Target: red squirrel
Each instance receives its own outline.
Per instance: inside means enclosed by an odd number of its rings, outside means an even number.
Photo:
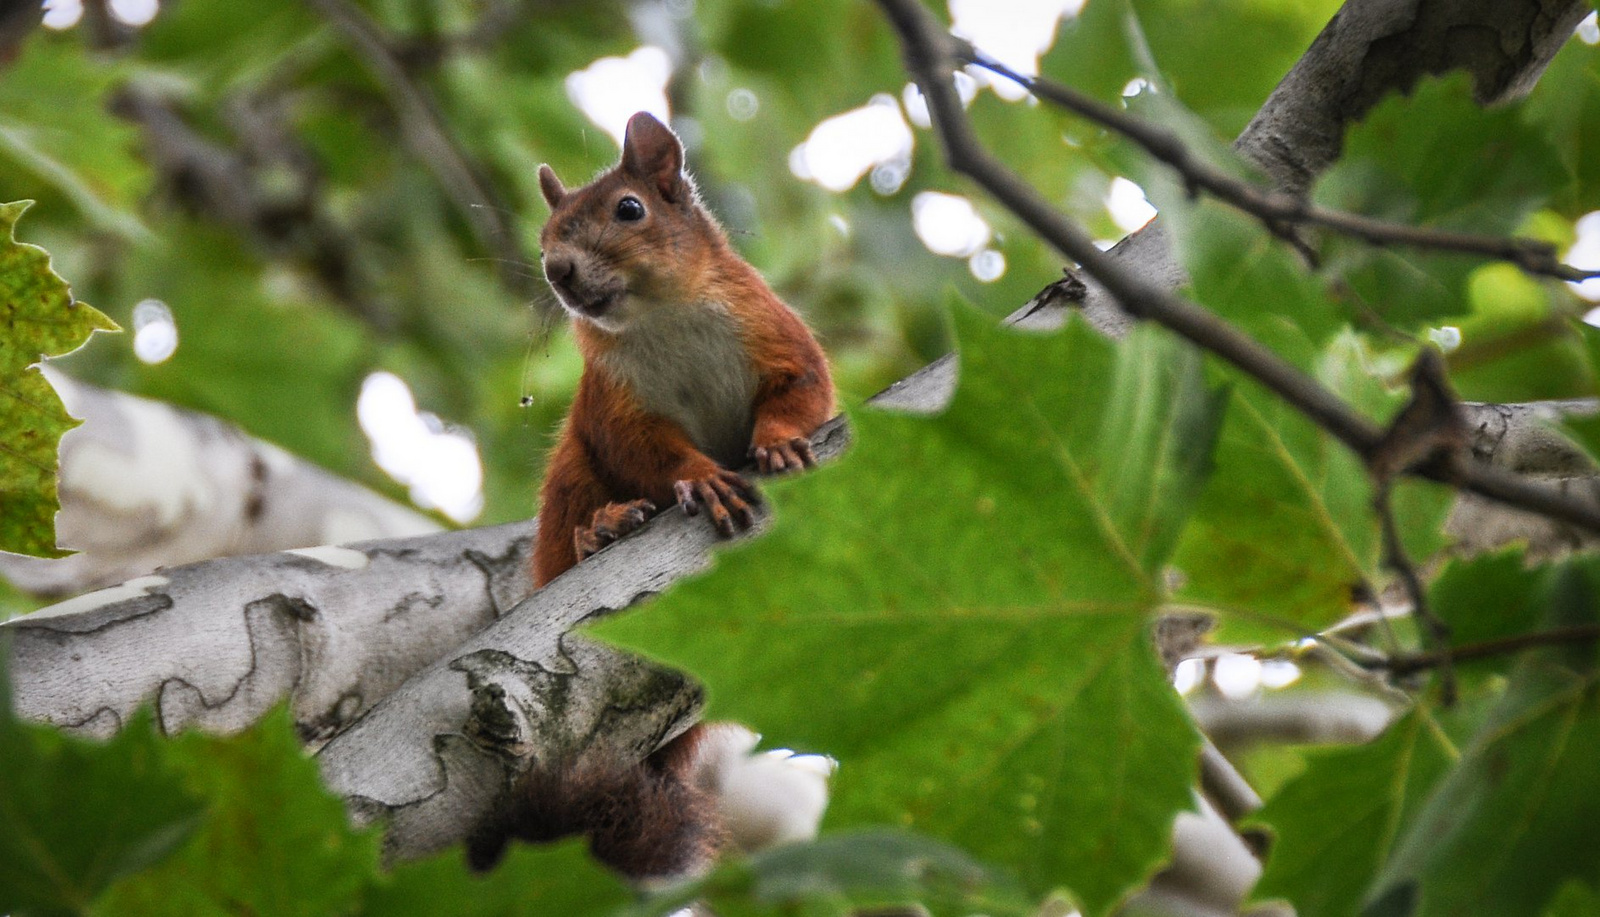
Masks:
[[[640,525],[659,508],[676,501],[690,516],[704,511],[723,536],[750,525],[757,491],[735,469],[751,459],[760,474],[793,471],[815,463],[808,438],[834,413],[834,391],[824,352],[801,320],[731,248],[722,229],[699,201],[678,138],[653,116],[639,112],[628,123],[620,163],[584,187],[569,192],[547,165],[539,169],[540,190],[553,212],[541,235],[545,276],[572,320],[585,371],[544,480],[533,569],[539,587]],[[739,725],[700,723],[634,766],[619,769],[606,761],[536,762],[468,841],[469,861],[480,870],[494,865],[511,839],[543,841],[575,833],[586,837],[596,857],[636,881],[702,874],[724,848],[746,849],[813,833],[826,799],[826,777],[775,764],[769,753],[752,755],[757,737]]]
[[[548,165],[539,167],[539,185],[552,214],[540,235],[544,273],[572,322],[585,369],[544,480],[534,564],[537,587],[641,525],[658,508],[676,502],[691,516],[703,510],[724,537],[750,525],[757,492],[735,469],[751,459],[760,474],[797,470],[814,463],[808,437],[833,415],[834,391],[824,352],[800,318],[773,293],[756,270],[735,253],[684,171],[684,150],[674,133],[649,113],[639,112],[627,124],[620,163],[587,185],[569,192]]]

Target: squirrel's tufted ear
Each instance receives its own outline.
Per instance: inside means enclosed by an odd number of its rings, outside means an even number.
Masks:
[[[567,194],[566,190],[549,165],[540,165],[538,173],[539,183],[541,191],[549,207],[554,211]]]
[[[683,162],[683,149],[677,137],[669,128],[647,112],[641,111],[632,116],[627,125],[623,147],[622,167],[626,173],[648,182],[670,203],[677,203],[682,200],[687,184],[682,174]]]

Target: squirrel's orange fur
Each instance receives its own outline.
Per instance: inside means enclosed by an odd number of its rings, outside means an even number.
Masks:
[[[752,458],[761,473],[791,470],[812,463],[808,437],[833,413],[834,393],[824,353],[802,321],[733,250],[683,172],[683,149],[673,132],[642,111],[629,121],[621,162],[588,185],[568,192],[547,165],[539,169],[540,186],[553,212],[541,235],[545,275],[572,319],[585,367],[573,405],[549,464],[541,495],[540,523],[534,561],[536,585],[543,585],[582,559],[641,524],[657,508],[676,502],[692,515],[703,508],[723,535],[750,524],[755,491],[734,469]]]

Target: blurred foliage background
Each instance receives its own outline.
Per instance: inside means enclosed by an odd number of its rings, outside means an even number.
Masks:
[[[795,177],[788,160],[817,124],[884,95],[900,114],[909,97],[896,43],[874,8],[857,2],[498,2],[494,0],[263,0],[248,6],[168,0],[157,7],[92,1],[54,14],[69,27],[10,29],[0,95],[0,199],[35,198],[27,238],[49,249],[76,293],[131,329],[135,304],[153,298],[169,306],[181,341],[170,359],[151,366],[134,357],[133,335],[101,340],[69,360],[69,370],[91,381],[212,412],[333,470],[402,496],[404,490],[374,465],[354,412],[362,379],[383,368],[406,380],[422,408],[471,433],[483,456],[486,524],[529,516],[545,451],[574,386],[580,365],[537,267],[537,234],[545,215],[534,173],[547,161],[572,185],[613,162],[618,146],[573,101],[568,75],[650,44],[671,55],[670,109],[706,198],[744,253],[814,325],[833,358],[845,398],[856,401],[945,350],[949,341],[939,304],[949,286],[998,316],[1012,311],[1059,274],[1059,259],[982,200],[974,202],[1005,265],[998,280],[979,282],[964,258],[933,255],[913,230],[910,202],[922,191],[964,192],[964,185],[943,168],[931,132],[915,127],[911,158],[838,193]],[[1160,0],[1137,4],[1153,51],[1180,96],[1224,137],[1235,134],[1337,4]],[[1005,157],[1106,240],[1123,235],[1104,207],[1115,168],[1101,132],[984,89],[972,110]],[[1044,69],[1114,99],[1134,75],[1112,18],[1066,18]],[[1204,36],[1247,45],[1218,68]]]

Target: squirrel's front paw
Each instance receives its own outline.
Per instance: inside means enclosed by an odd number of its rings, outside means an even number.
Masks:
[[[579,561],[588,558],[606,546],[639,528],[657,509],[650,500],[640,499],[626,502],[612,502],[596,510],[589,526],[576,528],[574,534],[574,544]]]
[[[755,521],[751,504],[759,503],[759,496],[754,487],[739,474],[722,468],[718,468],[706,476],[676,481],[674,489],[679,503],[687,515],[695,516],[703,506],[719,533],[726,537],[734,534],[735,530],[748,528]]]
[[[758,472],[764,474],[773,474],[799,470],[814,466],[816,462],[809,439],[802,436],[795,436],[773,442],[753,445],[750,453],[756,464]]]

